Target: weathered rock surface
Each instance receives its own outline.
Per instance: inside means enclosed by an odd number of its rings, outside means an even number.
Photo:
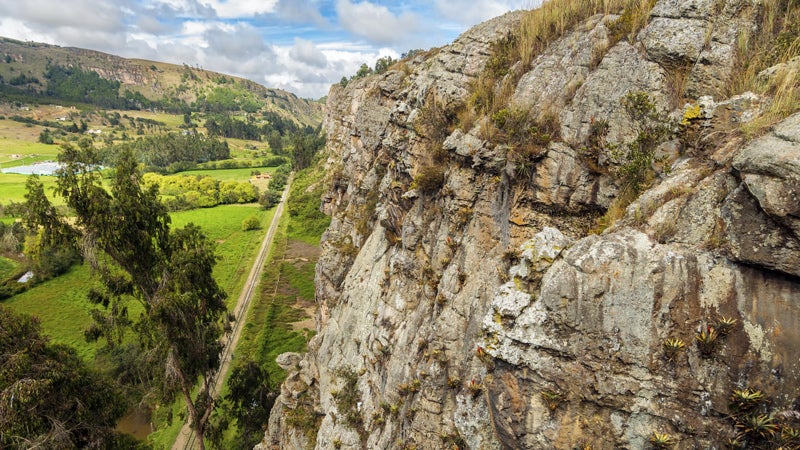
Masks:
[[[800,178],[800,115],[792,116],[749,144],[727,130],[760,114],[766,100],[752,94],[722,99],[732,66],[735,37],[739,30],[751,29],[757,8],[745,1],[661,0],[635,41],[610,42],[607,26],[619,16],[592,16],[537,57],[512,94],[514,103],[538,111],[558,111],[562,136],[532,155],[524,173],[509,162],[507,146],[496,144],[482,129],[488,118],[433,139],[418,123],[435,108],[454,108],[466,103],[470,85],[487,61],[491,45],[519,23],[520,14],[508,14],[469,31],[452,45],[405,63],[408,67],[331,88],[326,119],[330,188],[322,208],[332,216],[317,269],[318,331],[301,361],[291,354],[282,358],[284,366],[295,366],[283,386],[261,448],[376,449],[422,448],[519,449],[645,449],[653,432],[670,434],[680,448],[721,448],[736,434],[729,405],[732,389],[752,387],[766,394],[770,411],[797,415],[800,387],[800,268],[798,201]],[[600,212],[612,207],[620,188],[612,169],[586,157],[593,121],[607,120],[609,131],[597,152],[627,144],[636,132],[619,100],[630,91],[645,91],[661,111],[670,111],[675,63],[686,64],[687,92],[701,106],[681,136],[663,147],[670,170],[655,172],[653,184],[625,209],[623,217],[601,234],[588,234]],[[726,318],[736,322],[712,353],[700,351],[695,336]],[[680,339],[686,347],[670,357],[664,349],[665,339]],[[297,417],[319,418],[319,429],[298,427]],[[441,174],[441,186],[420,183],[422,173]],[[349,404],[333,395],[345,386],[355,386]],[[682,105],[669,112],[678,117],[685,113]]]
[[[620,101],[626,93],[634,91],[646,92],[661,109],[666,108],[666,74],[664,69],[657,64],[648,60],[643,52],[626,41],[621,41],[607,52],[596,69],[589,74],[586,80],[575,93],[573,100],[560,112],[561,134],[567,144],[578,147],[585,142],[589,135],[592,122],[601,119],[607,120],[610,126],[608,137],[609,141],[622,143],[632,136],[631,124]]]
[[[764,213],[791,230],[796,238],[800,238],[800,176],[800,114],[795,114],[784,121],[769,134],[754,141],[739,153],[733,161],[733,167],[738,170],[744,184],[757,201]]]

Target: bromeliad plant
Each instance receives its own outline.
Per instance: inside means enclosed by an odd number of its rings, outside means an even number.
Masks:
[[[749,388],[742,389],[733,389],[730,399],[730,408],[734,413],[738,414],[751,411],[754,409],[764,401],[764,395],[760,390],[756,390]]]
[[[715,325],[716,328],[721,337],[725,337],[732,331],[736,324],[737,324],[738,320],[730,317],[722,316],[717,321]]]
[[[707,326],[694,336],[698,349],[700,352],[701,356],[707,358],[712,356],[719,347],[719,333],[715,327]]]
[[[778,426],[771,415],[765,414],[747,416],[742,422],[735,424],[739,431],[739,436],[743,437],[752,442],[767,441],[771,440],[779,430]]]
[[[545,390],[540,392],[541,394],[546,406],[551,412],[555,411],[565,398],[565,396],[560,392],[552,390]]]
[[[664,352],[665,357],[669,360],[674,360],[680,352],[684,351],[686,346],[685,342],[683,340],[676,338],[665,339],[662,343],[662,347]]]
[[[672,448],[675,444],[675,442],[671,435],[664,433],[654,432],[649,436],[649,441],[654,449],[661,450]]]

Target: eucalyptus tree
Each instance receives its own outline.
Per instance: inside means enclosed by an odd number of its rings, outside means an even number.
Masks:
[[[95,448],[133,448],[134,444],[113,429],[125,410],[121,394],[112,383],[88,368],[72,348],[65,345],[51,343],[41,335],[39,321],[30,316],[18,315],[0,305],[0,448],[7,449],[45,448],[50,449]]]
[[[217,401],[213,394],[214,379],[220,364],[221,340],[225,331],[225,294],[211,275],[216,261],[213,244],[198,227],[190,224],[180,230],[171,228],[168,212],[158,197],[157,187],[143,188],[142,174],[132,153],[125,150],[117,159],[109,189],[105,188],[98,169],[100,161],[98,154],[89,141],[81,141],[78,146],[64,145],[59,158],[63,168],[58,173],[56,194],[62,196],[76,215],[72,228],[78,234],[83,256],[91,266],[100,286],[89,291],[88,299],[99,307],[93,312],[94,322],[86,336],[91,339],[105,338],[111,346],[121,343],[124,329],[133,328],[141,351],[139,358],[151,367],[149,385],[162,401],[168,401],[179,395],[185,400],[191,424],[201,446]],[[132,300],[140,302],[143,308],[139,317],[129,317],[127,303]]]

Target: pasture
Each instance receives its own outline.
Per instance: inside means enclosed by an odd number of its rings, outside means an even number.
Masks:
[[[20,174],[0,173],[0,204],[6,205],[12,201],[17,202],[24,202],[26,190],[25,185],[28,176]],[[53,189],[55,186],[56,178],[52,176],[41,176],[40,179],[44,185],[46,196],[55,204],[63,204],[63,200],[59,197],[54,196]]]
[[[5,280],[16,272],[19,268],[19,264],[15,261],[11,259],[0,256],[0,280]]]
[[[257,205],[225,205],[213,208],[180,212],[173,215],[173,227],[182,227],[191,222],[201,227],[209,238],[217,244],[218,263],[214,270],[215,277],[220,285],[229,295],[227,302],[229,306],[234,304],[246,277],[273,211],[265,211]],[[89,315],[92,306],[86,299],[86,295],[93,282],[90,269],[86,264],[75,266],[65,274],[40,284],[3,302],[6,306],[17,312],[33,315],[40,318],[43,330],[53,341],[73,346],[84,360],[92,362],[102,344],[85,342],[83,331],[91,319]],[[241,222],[252,214],[262,219],[262,229],[245,232],[241,231]],[[135,317],[142,308],[134,300],[129,305],[131,317]],[[5,258],[0,261],[0,271],[7,266]]]
[[[212,177],[221,181],[243,181],[248,179],[251,177],[251,173],[256,170],[262,173],[274,173],[277,168],[275,167],[255,167],[253,168],[218,169],[202,169],[185,171],[178,174],[183,175],[207,176]]]

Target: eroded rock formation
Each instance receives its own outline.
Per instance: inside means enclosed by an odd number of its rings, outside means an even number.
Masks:
[[[547,48],[523,75],[512,96],[515,106],[557,115],[561,135],[531,156],[525,171],[508,159],[508,149],[481,131],[488,117],[433,141],[421,122],[435,112],[455,115],[490,56],[492,45],[517,26],[523,13],[511,13],[471,29],[450,46],[421,55],[386,73],[331,88],[326,119],[330,189],[321,207],[332,216],[317,269],[318,333],[301,359],[295,354],[281,359],[290,371],[260,448],[371,448],[570,449],[575,448],[646,449],[655,432],[670,436],[678,448],[722,448],[737,432],[731,419],[731,391],[750,387],[764,393],[772,413],[797,416],[800,381],[800,206],[800,115],[790,116],[767,133],[748,141],[730,129],[757,116],[767,99],[750,94],[723,98],[734,63],[734,42],[739,31],[753,29],[758,2],[659,0],[649,22],[633,41],[611,41],[609,27],[618,16],[593,16]],[[608,121],[607,147],[624,145],[636,131],[619,100],[630,91],[645,92],[659,109],[680,117],[684,105],[671,105],[675,68],[684,69],[686,95],[697,105],[694,131],[687,127],[660,148],[672,170],[658,169],[651,187],[635,199],[616,223],[599,234],[590,233],[598,216],[611,206],[621,187],[608,163],[585,156],[595,120]],[[711,327],[723,332],[709,349],[695,340]],[[671,354],[664,342],[679,339],[686,347]],[[424,180],[441,175],[432,188]]]

